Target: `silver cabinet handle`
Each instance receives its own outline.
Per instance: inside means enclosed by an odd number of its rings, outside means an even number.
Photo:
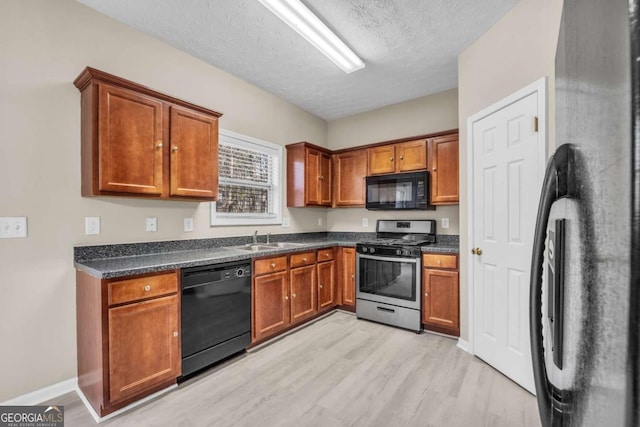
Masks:
[[[296,295],[294,292],[292,295],[292,298],[295,298],[296,296]]]
[[[276,264],[275,263],[271,263],[271,267],[274,268],[276,267]]]
[[[319,285],[319,288],[321,289],[324,287],[321,285]]]
[[[285,302],[286,301],[290,300],[289,299],[289,298],[286,294],[284,297]]]
[[[174,331],[173,334],[174,337],[177,337],[178,336],[178,332],[176,331]]]

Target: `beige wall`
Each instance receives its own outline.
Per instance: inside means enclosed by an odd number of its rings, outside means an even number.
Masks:
[[[460,293],[461,315],[461,338],[468,339],[468,273],[467,269],[468,257],[472,242],[468,235],[468,206],[469,194],[467,186],[467,118],[523,87],[545,76],[548,77],[547,93],[549,102],[548,115],[548,133],[550,150],[554,145],[554,62],[562,4],[562,0],[522,0],[486,33],[459,56],[458,66],[459,76],[459,103],[460,157],[461,172],[460,177],[461,202],[460,206],[461,264],[461,284]]]
[[[280,144],[304,140],[325,146],[327,126],[325,121],[199,60],[116,22],[72,0],[0,1],[0,128],[3,132],[0,147],[0,216],[28,216],[28,239],[0,239],[0,401],[76,376],[75,292],[72,247],[76,245],[199,238],[251,234],[254,229],[276,233],[323,230],[326,224],[326,209],[291,210],[291,227],[285,229],[279,226],[209,227],[209,204],[116,198],[80,198],[80,94],[71,81],[88,65],[140,83],[160,91],[223,113],[220,122],[222,128]],[[102,235],[84,236],[84,216],[99,216],[102,220]],[[148,233],[143,230],[146,216],[158,217],[158,233]],[[195,233],[183,233],[182,225],[184,217],[194,217]],[[323,219],[323,227],[318,226],[318,218]]]
[[[328,127],[328,137],[329,147],[334,150],[384,141],[454,129],[458,128],[458,92],[456,88],[446,91],[329,122]],[[432,219],[449,218],[450,225],[449,229],[442,229],[438,220],[437,234],[458,234],[458,206],[438,206],[436,211],[382,212],[369,211],[362,208],[353,208],[332,210],[327,213],[328,229],[332,231],[344,231],[375,232],[376,220],[388,218],[409,219]],[[368,227],[362,227],[362,218],[368,218]]]

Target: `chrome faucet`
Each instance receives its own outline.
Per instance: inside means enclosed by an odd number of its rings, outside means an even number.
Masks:
[[[253,244],[257,244],[258,243],[257,241],[258,231],[257,229],[254,233],[253,238]]]

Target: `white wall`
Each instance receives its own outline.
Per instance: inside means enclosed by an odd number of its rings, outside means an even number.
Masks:
[[[562,4],[562,0],[522,0],[488,31],[461,54],[458,61],[459,81],[459,110],[460,148],[460,190],[461,194],[460,213],[461,286],[460,291],[461,337],[468,338],[468,273],[466,269],[470,249],[473,242],[468,235],[467,228],[469,212],[469,190],[467,186],[467,118],[523,87],[545,76],[548,76],[548,131],[550,152],[554,145],[555,124],[554,91],[554,64]]]
[[[329,147],[334,150],[384,141],[454,129],[458,128],[458,92],[456,88],[446,91],[389,106],[337,120],[328,123],[328,137]],[[451,227],[442,230],[440,220],[437,226],[437,234],[459,234],[458,204],[452,206],[439,206],[435,211],[381,212],[369,211],[363,208],[349,208],[330,210],[327,215],[329,231],[346,231],[375,232],[376,219],[432,219],[449,218]],[[362,218],[368,218],[368,227],[362,227]]]
[[[0,356],[0,401],[76,376],[75,287],[72,248],[76,245],[201,238],[250,234],[257,228],[263,233],[318,231],[318,217],[326,224],[326,209],[291,210],[291,227],[285,229],[279,226],[209,227],[209,203],[204,203],[112,198],[80,198],[80,94],[71,82],[88,65],[131,80],[168,94],[223,113],[219,127],[283,145],[302,139],[326,147],[327,135],[326,122],[274,96],[161,42],[116,22],[72,0],[46,0],[8,1],[0,1],[0,128],[3,132],[0,147],[0,216],[28,216],[29,238],[0,240],[0,334],[2,345]],[[84,216],[99,216],[102,220],[102,235],[84,236]],[[158,217],[158,233],[148,233],[143,230],[146,216]],[[184,234],[182,227],[184,217],[194,217],[196,231]]]

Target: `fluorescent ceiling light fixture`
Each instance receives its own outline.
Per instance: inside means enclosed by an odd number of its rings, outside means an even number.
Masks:
[[[350,73],[365,67],[365,63],[315,15],[303,4],[298,0],[259,0],[261,3],[303,37],[347,73]]]

